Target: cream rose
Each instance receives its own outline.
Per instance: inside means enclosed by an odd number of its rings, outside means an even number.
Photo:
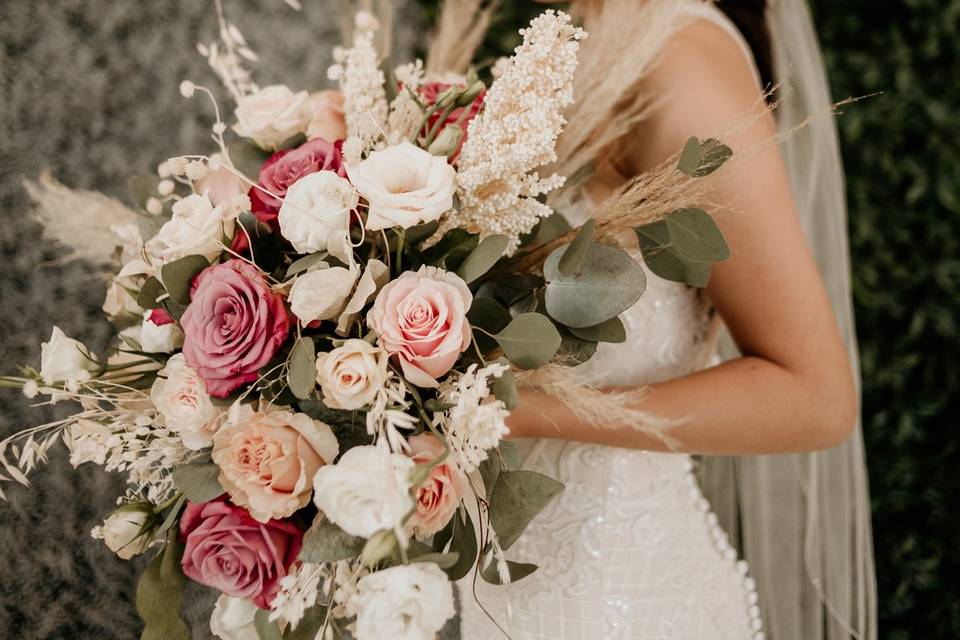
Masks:
[[[357,270],[340,267],[327,267],[324,262],[320,268],[313,269],[297,277],[290,291],[288,299],[293,313],[305,324],[318,320],[329,320],[337,317],[345,307],[350,296],[358,276]]]
[[[259,640],[254,621],[255,614],[261,609],[247,598],[229,596],[222,593],[217,601],[210,619],[210,628],[212,633],[222,640]]]
[[[422,640],[435,637],[447,621],[455,615],[452,586],[446,575],[435,563],[413,563],[389,568],[369,574],[358,581],[356,596],[350,606],[357,611],[356,640]]]
[[[303,177],[289,187],[278,214],[278,218],[281,234],[301,253],[313,253],[326,249],[330,236],[346,231],[349,226],[350,212],[357,207],[359,199],[357,193],[348,181],[331,171],[320,171]]]
[[[106,315],[112,319],[127,320],[139,317],[145,312],[137,303],[133,292],[140,289],[132,277],[115,277],[108,287],[102,309]]]
[[[337,440],[329,426],[304,414],[287,411],[277,411],[269,413],[255,413],[220,429],[215,436],[212,459],[220,468],[220,482],[235,504],[247,508],[253,518],[261,522],[288,517],[310,501],[311,483],[317,470],[335,459],[339,451]]]
[[[308,101],[312,110],[312,118],[307,128],[307,135],[309,139],[321,138],[328,141],[335,141],[345,139],[347,134],[343,104],[344,100],[343,94],[337,90],[323,90],[310,95]]]
[[[472,294],[464,281],[455,274],[431,266],[423,266],[418,272],[405,272],[382,288],[367,316],[368,323],[379,335],[379,344],[399,360],[404,376],[417,387],[436,387],[438,378],[450,370],[462,352],[471,345],[471,330],[466,314],[472,302]]]
[[[419,539],[426,539],[443,529],[456,511],[467,488],[467,481],[465,475],[453,464],[445,461],[433,467],[427,479],[415,490],[416,500],[416,510],[407,523],[408,530]],[[411,448],[410,457],[416,464],[428,464],[442,456],[445,449],[443,443],[429,432],[408,438],[408,442]]]
[[[314,478],[314,501],[318,507],[332,522],[351,535],[368,538],[378,531],[397,527],[413,505],[410,495],[410,476],[415,464],[408,458],[373,445],[355,447],[348,450],[335,465],[320,467]]]
[[[371,402],[386,380],[388,359],[386,352],[362,339],[349,339],[341,346],[327,353],[319,354],[316,361],[317,379],[323,392],[324,403],[330,408],[348,410],[358,409]]]
[[[146,550],[150,545],[151,541],[149,535],[138,536],[147,518],[147,513],[141,510],[129,509],[123,509],[112,513],[104,522],[101,527],[100,532],[106,545],[121,559],[128,560]]]
[[[304,91],[295,93],[283,85],[270,85],[240,99],[235,114],[238,122],[232,127],[238,135],[251,139],[262,148],[272,150],[291,137],[306,130],[313,117],[313,111],[309,103],[309,95]]]
[[[41,362],[40,375],[46,384],[85,379],[99,367],[95,358],[81,342],[67,337],[59,327],[54,326],[49,340],[41,344]]]
[[[219,426],[222,413],[212,402],[206,391],[205,383],[194,370],[187,365],[183,354],[179,353],[168,359],[165,367],[159,372],[151,390],[151,398],[158,412],[163,416],[165,425],[171,430],[179,434],[185,446],[193,450],[198,450],[210,445]]]
[[[147,251],[162,262],[169,262],[188,255],[203,255],[211,261],[222,252],[222,243],[232,237],[235,225],[236,209],[223,203],[215,207],[207,195],[192,194],[173,204],[173,215],[147,244]]]
[[[456,173],[444,157],[434,156],[408,142],[404,142],[372,153],[355,167],[348,167],[348,175],[358,191],[369,203],[366,229],[377,230],[396,226],[408,228],[421,223],[434,221],[453,207]]]

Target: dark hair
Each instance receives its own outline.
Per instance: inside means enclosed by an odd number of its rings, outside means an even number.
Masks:
[[[743,35],[751,49],[765,89],[770,88],[773,81],[771,39],[766,20],[766,10],[767,0],[718,0],[717,7],[725,13]]]

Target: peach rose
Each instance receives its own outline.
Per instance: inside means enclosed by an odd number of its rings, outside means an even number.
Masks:
[[[323,90],[310,95],[308,100],[313,116],[307,128],[307,135],[309,139],[321,138],[328,141],[335,141],[345,139],[347,135],[343,104],[344,100],[343,94],[337,90]]]
[[[467,485],[465,476],[455,465],[444,462],[434,467],[426,481],[416,489],[416,510],[407,523],[409,530],[417,539],[426,539],[444,528],[450,520],[466,492]],[[427,464],[444,454],[444,444],[432,434],[424,433],[407,439],[411,447],[410,457],[416,464]]]
[[[286,411],[257,413],[239,418],[236,422],[222,428],[215,436],[212,459],[220,468],[220,482],[235,504],[245,507],[256,520],[264,522],[289,516],[309,502],[314,474],[322,465],[333,462],[339,452],[339,445],[330,427],[303,414]]]
[[[472,294],[464,281],[455,274],[435,267],[423,265],[418,272],[405,272],[381,289],[368,316],[368,323],[379,335],[379,344],[390,354],[397,357],[404,375],[409,382],[420,387],[438,387],[438,378],[450,370],[462,352],[471,344],[471,328],[465,316],[472,302]]]

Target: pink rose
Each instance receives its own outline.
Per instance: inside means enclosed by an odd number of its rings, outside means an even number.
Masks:
[[[416,489],[416,510],[407,523],[413,535],[419,539],[425,539],[443,529],[450,520],[466,492],[467,484],[463,473],[452,464],[442,463],[433,468],[427,480]],[[410,456],[416,464],[426,464],[443,455],[445,449],[443,443],[432,434],[424,433],[407,439],[412,449]]]
[[[188,503],[180,519],[180,531],[185,547],[181,563],[183,572],[188,578],[228,595],[250,599],[260,608],[267,609],[280,588],[280,582],[296,559],[302,545],[302,531],[290,521],[272,520],[266,523],[257,522],[243,509],[220,499],[200,504]]]
[[[471,344],[471,329],[465,315],[472,302],[472,294],[464,281],[454,273],[425,265],[417,272],[405,272],[381,289],[368,316],[368,323],[378,333],[380,346],[399,360],[403,373],[409,382],[420,387],[438,387],[437,379],[449,371],[460,355]]]
[[[226,397],[232,390],[257,379],[259,369],[268,363],[286,338],[289,330],[289,323],[282,296],[272,292],[263,275],[257,268],[239,259],[233,259],[222,264],[214,265],[201,272],[193,282],[191,301],[180,321],[185,334],[183,352],[188,365],[196,371],[204,381],[209,394],[216,397]]]
[[[313,113],[313,117],[307,129],[307,135],[309,139],[320,138],[330,141],[346,139],[347,135],[343,104],[344,100],[343,94],[337,90],[323,90],[310,95],[308,101]]]
[[[217,165],[216,169],[208,171],[206,175],[195,183],[195,191],[201,194],[206,193],[214,207],[224,203],[231,207],[238,206],[240,199],[247,191],[245,184],[241,179],[226,167],[226,160],[220,153],[216,153],[211,156],[211,160],[215,161]]]
[[[268,413],[255,413],[220,429],[214,436],[212,458],[220,469],[220,483],[229,494],[233,502],[248,509],[252,517],[261,522],[289,516],[310,502],[314,475],[321,466],[332,462],[340,452],[337,440],[328,424],[314,420],[305,414],[286,411],[276,411]]]
[[[319,137],[308,141],[294,149],[278,151],[265,161],[260,170],[259,177],[259,185],[269,193],[255,187],[251,188],[249,192],[252,210],[258,219],[274,225],[283,200],[290,186],[304,176],[321,171],[331,171],[343,178],[347,177],[340,150],[341,144],[330,142]]]

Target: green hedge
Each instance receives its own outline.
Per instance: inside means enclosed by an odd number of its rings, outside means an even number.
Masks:
[[[839,122],[847,173],[857,322],[862,354],[864,424],[871,476],[882,639],[960,638],[960,522],[953,510],[960,495],[960,380],[956,369],[960,354],[960,155],[956,152],[960,141],[960,0],[811,0],[837,99],[883,91],[881,95],[848,107]],[[544,8],[531,2],[505,3],[481,53],[488,57],[506,54],[517,44],[516,28]],[[436,1],[423,0],[429,18],[436,12]]]

